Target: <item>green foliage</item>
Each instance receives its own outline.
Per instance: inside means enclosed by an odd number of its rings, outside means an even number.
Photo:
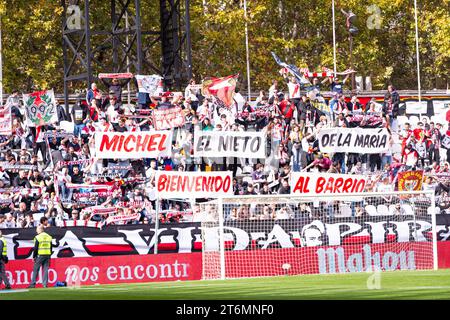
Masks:
[[[3,66],[4,91],[9,92],[14,88],[25,91],[30,91],[33,86],[37,89],[43,89],[55,87],[61,88],[61,81],[63,73],[61,29],[61,18],[62,8],[57,1],[35,0],[3,0],[1,7],[5,9],[2,15]]]
[[[247,16],[250,53],[252,90],[267,89],[272,79],[280,79],[278,68],[269,51],[275,51],[283,61],[318,72],[322,66],[333,68],[333,42],[331,0],[299,0],[293,1],[271,0],[247,0]],[[414,10],[412,0],[336,0],[336,10],[337,70],[342,71],[350,67],[348,32],[345,27],[345,18],[339,9],[352,10],[358,17],[357,25],[360,31],[354,39],[353,54],[354,67],[360,75],[370,75],[375,89],[384,89],[390,81],[403,90],[417,88],[414,28]],[[2,22],[4,92],[9,92],[15,88],[25,92],[35,89],[53,89],[62,93],[63,64],[62,53],[62,9],[59,1],[37,0],[0,0],[0,11]],[[225,76],[240,72],[241,90],[246,86],[245,24],[243,0],[191,0],[191,32],[193,51],[193,70],[197,80],[209,76]],[[436,87],[445,88],[450,76],[450,0],[418,0],[421,68],[421,77],[425,90]],[[158,1],[151,1],[148,5],[142,6],[143,25],[146,29],[157,30],[159,21]],[[109,1],[98,1],[93,11],[95,24],[109,23]],[[381,10],[381,28],[369,29],[367,22],[374,13],[367,8],[375,3]],[[145,59],[159,65],[160,48],[156,47],[146,53]],[[107,53],[101,66],[94,66],[113,73],[112,55]],[[143,39],[149,43],[153,39]]]

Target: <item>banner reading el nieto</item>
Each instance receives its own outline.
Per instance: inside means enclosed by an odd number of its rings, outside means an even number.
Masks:
[[[231,157],[254,158],[265,158],[266,146],[266,136],[264,132],[245,132],[223,131],[194,131],[194,157]]]
[[[27,94],[23,94],[23,99],[26,111],[27,125],[32,127],[36,127],[44,125],[51,123],[57,122],[58,118],[57,119],[56,101],[55,96],[53,90],[44,90]]]

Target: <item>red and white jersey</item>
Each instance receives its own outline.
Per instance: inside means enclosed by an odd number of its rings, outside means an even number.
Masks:
[[[85,126],[82,130],[82,134],[88,134],[86,135],[94,134],[94,133],[96,130],[94,126],[88,127],[90,126]]]
[[[408,130],[404,129],[402,129],[400,135],[400,136],[402,140],[402,144],[405,145],[407,144],[413,132],[409,128]]]
[[[425,133],[423,129],[417,128],[413,130],[413,133],[416,140],[421,142],[422,141],[425,139]]]
[[[296,83],[289,82],[288,84],[289,94],[289,98],[292,99],[299,99],[301,98],[300,89],[300,84]]]

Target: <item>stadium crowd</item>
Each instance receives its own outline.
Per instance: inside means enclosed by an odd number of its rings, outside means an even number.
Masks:
[[[38,129],[26,125],[24,107],[17,90],[5,102],[12,108],[12,136],[0,136],[0,228],[27,228],[42,224],[46,226],[58,226],[85,221],[105,223],[109,215],[124,214],[138,218],[115,223],[155,223],[155,174],[157,170],[202,171],[219,171],[228,170],[233,172],[233,191],[235,195],[290,194],[289,176],[291,172],[303,171],[337,173],[362,174],[370,176],[366,191],[394,192],[399,171],[424,169],[426,176],[423,188],[435,190],[436,194],[442,196],[442,209],[447,209],[446,195],[450,191],[444,174],[450,171],[448,162],[450,149],[444,150],[441,142],[450,132],[443,129],[446,120],[436,124],[425,117],[416,124],[397,121],[400,114],[400,96],[391,84],[382,103],[373,99],[362,105],[357,96],[345,96],[344,89],[348,76],[341,81],[337,78],[313,79],[310,85],[301,85],[293,78],[284,73],[285,83],[281,84],[274,80],[268,91],[261,91],[256,101],[248,101],[236,90],[233,105],[228,109],[215,99],[202,96],[200,87],[192,79],[182,95],[161,92],[156,96],[138,93],[137,104],[129,105],[123,101],[122,90],[129,80],[104,81],[104,93],[93,83],[84,99],[79,99],[67,115],[64,105],[57,105],[58,122]],[[149,131],[153,129],[152,119],[147,112],[153,109],[164,110],[175,106],[182,107],[185,125],[173,129],[173,156],[159,159],[98,159],[93,157],[94,135],[99,132]],[[194,130],[213,131],[263,131],[267,137],[267,159],[225,158],[198,158],[193,155]],[[339,153],[327,154],[320,151],[317,136],[321,129],[332,127],[387,128],[390,134],[390,147],[388,152],[380,154]],[[183,200],[163,200],[159,223],[203,220],[199,206]],[[245,205],[231,209],[229,219],[281,219],[293,217],[294,213],[285,208],[262,207],[257,216],[250,217],[249,207]],[[314,214],[308,206],[301,205],[296,212]],[[332,96],[329,100],[324,98],[325,90]],[[353,209],[353,214],[358,215],[362,209]],[[73,125],[73,133],[69,129],[67,123]]]

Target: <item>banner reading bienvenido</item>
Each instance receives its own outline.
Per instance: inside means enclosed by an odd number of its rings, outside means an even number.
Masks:
[[[264,132],[246,132],[224,131],[196,131],[194,135],[194,157],[222,157],[257,158],[265,158],[266,144],[266,136]]]
[[[37,127],[58,121],[57,114],[56,105],[56,101],[53,90],[46,90],[44,91],[35,92],[28,94],[23,94],[23,100],[24,102],[28,126]]]
[[[291,194],[294,195],[304,194],[309,195],[321,194],[360,193],[364,191],[367,181],[367,177],[362,175],[337,174],[321,173],[293,172],[291,175],[291,179],[290,183],[291,187]]]
[[[350,153],[360,153],[373,154],[386,152],[389,148],[389,134],[386,128],[378,129],[352,128],[330,128],[320,130],[318,136],[320,151],[326,153],[334,153],[339,152]]]
[[[157,171],[156,176],[156,188],[157,196],[161,198],[216,198],[222,196],[232,196],[233,192],[232,179],[232,172],[178,172],[165,172]]]
[[[96,156],[101,159],[132,159],[151,158],[166,157],[171,156],[172,135],[171,131],[148,131],[144,132],[126,132],[122,133],[116,132],[107,132],[97,133],[95,136],[95,146]]]
[[[170,108],[165,110],[153,110],[153,124],[156,130],[170,129],[183,126],[185,123],[185,117],[183,111],[181,107],[177,106],[177,107]]]

